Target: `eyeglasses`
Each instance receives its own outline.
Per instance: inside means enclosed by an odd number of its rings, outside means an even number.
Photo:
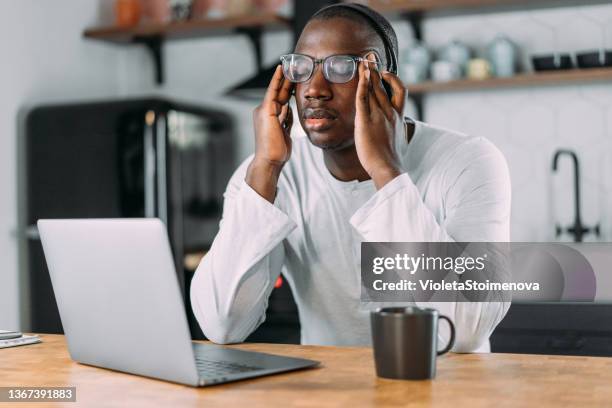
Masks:
[[[379,62],[371,61],[365,58],[351,55],[335,55],[329,56],[323,59],[315,59],[307,55],[299,54],[293,54],[287,54],[280,57],[285,78],[294,83],[299,83],[307,81],[311,78],[317,64],[322,64],[322,69],[324,77],[330,82],[335,83],[346,83],[353,79],[357,70],[357,63],[360,62],[375,64],[377,70],[382,66]]]

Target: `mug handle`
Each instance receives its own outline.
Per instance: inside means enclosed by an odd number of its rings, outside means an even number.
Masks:
[[[455,327],[451,320],[447,317],[443,315],[440,315],[439,318],[440,320],[443,319],[447,321],[451,330],[450,337],[449,341],[447,345],[443,350],[439,351],[437,351],[437,355],[439,356],[445,354],[450,351],[454,344],[455,340]]]

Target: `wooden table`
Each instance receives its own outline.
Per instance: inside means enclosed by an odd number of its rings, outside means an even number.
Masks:
[[[323,366],[319,368],[198,389],[82,365],[72,362],[69,357],[63,336],[41,335],[44,343],[0,350],[0,386],[75,386],[77,390],[77,403],[18,403],[11,406],[22,407],[60,406],[73,407],[122,406],[129,407],[245,407],[301,407],[420,406],[476,407],[575,406],[612,406],[612,359],[604,358],[499,354],[449,354],[438,359],[438,375],[434,381],[405,381],[380,379],[375,376],[371,350],[367,348],[352,348],[263,344],[245,344],[232,346],[237,348],[319,360]],[[0,402],[0,408],[9,404]]]

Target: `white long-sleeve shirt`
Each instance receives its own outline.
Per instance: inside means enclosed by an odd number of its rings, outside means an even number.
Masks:
[[[377,191],[372,180],[343,182],[334,178],[324,164],[322,150],[312,145],[306,137],[294,139],[291,159],[286,163],[279,178],[277,195],[273,204],[263,198],[244,181],[250,158],[244,161],[231,178],[224,196],[224,209],[219,231],[210,250],[197,269],[191,288],[191,301],[195,315],[205,335],[216,343],[241,342],[264,321],[268,298],[281,271],[289,283],[298,307],[302,344],[343,345],[371,345],[369,311],[381,305],[360,303],[360,242],[365,241],[433,242],[438,241],[509,241],[510,181],[505,158],[490,142],[482,138],[471,137],[416,121],[414,134],[409,144],[399,141],[396,146],[404,172]],[[433,307],[454,321],[457,333],[454,351],[485,351],[488,347],[488,337],[510,307],[505,303],[445,303],[418,305]],[[441,323],[440,336],[443,343],[448,336],[448,329]]]

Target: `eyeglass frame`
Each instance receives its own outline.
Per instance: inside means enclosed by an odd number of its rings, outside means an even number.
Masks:
[[[336,83],[341,84],[350,82],[355,76],[358,70],[357,62],[363,62],[375,64],[378,70],[380,70],[380,68],[383,64],[378,61],[371,61],[365,58],[356,55],[344,54],[337,54],[331,55],[321,59],[317,59],[305,54],[297,53],[291,53],[289,54],[285,54],[280,56],[281,66],[283,62],[283,58],[288,57],[294,55],[302,56],[307,58],[313,61],[313,68],[309,76],[305,79],[303,81],[297,82],[292,81],[285,76],[286,79],[293,83],[303,83],[309,81],[312,77],[318,65],[324,65],[325,61],[333,57],[350,57],[355,64],[355,68],[352,74],[350,79],[345,82],[334,82],[329,80],[325,74],[324,69],[322,72],[326,80],[331,83]],[[379,61],[380,58],[378,54],[375,50],[369,50],[363,55],[367,55],[373,53]],[[284,76],[284,70],[283,73]]]

